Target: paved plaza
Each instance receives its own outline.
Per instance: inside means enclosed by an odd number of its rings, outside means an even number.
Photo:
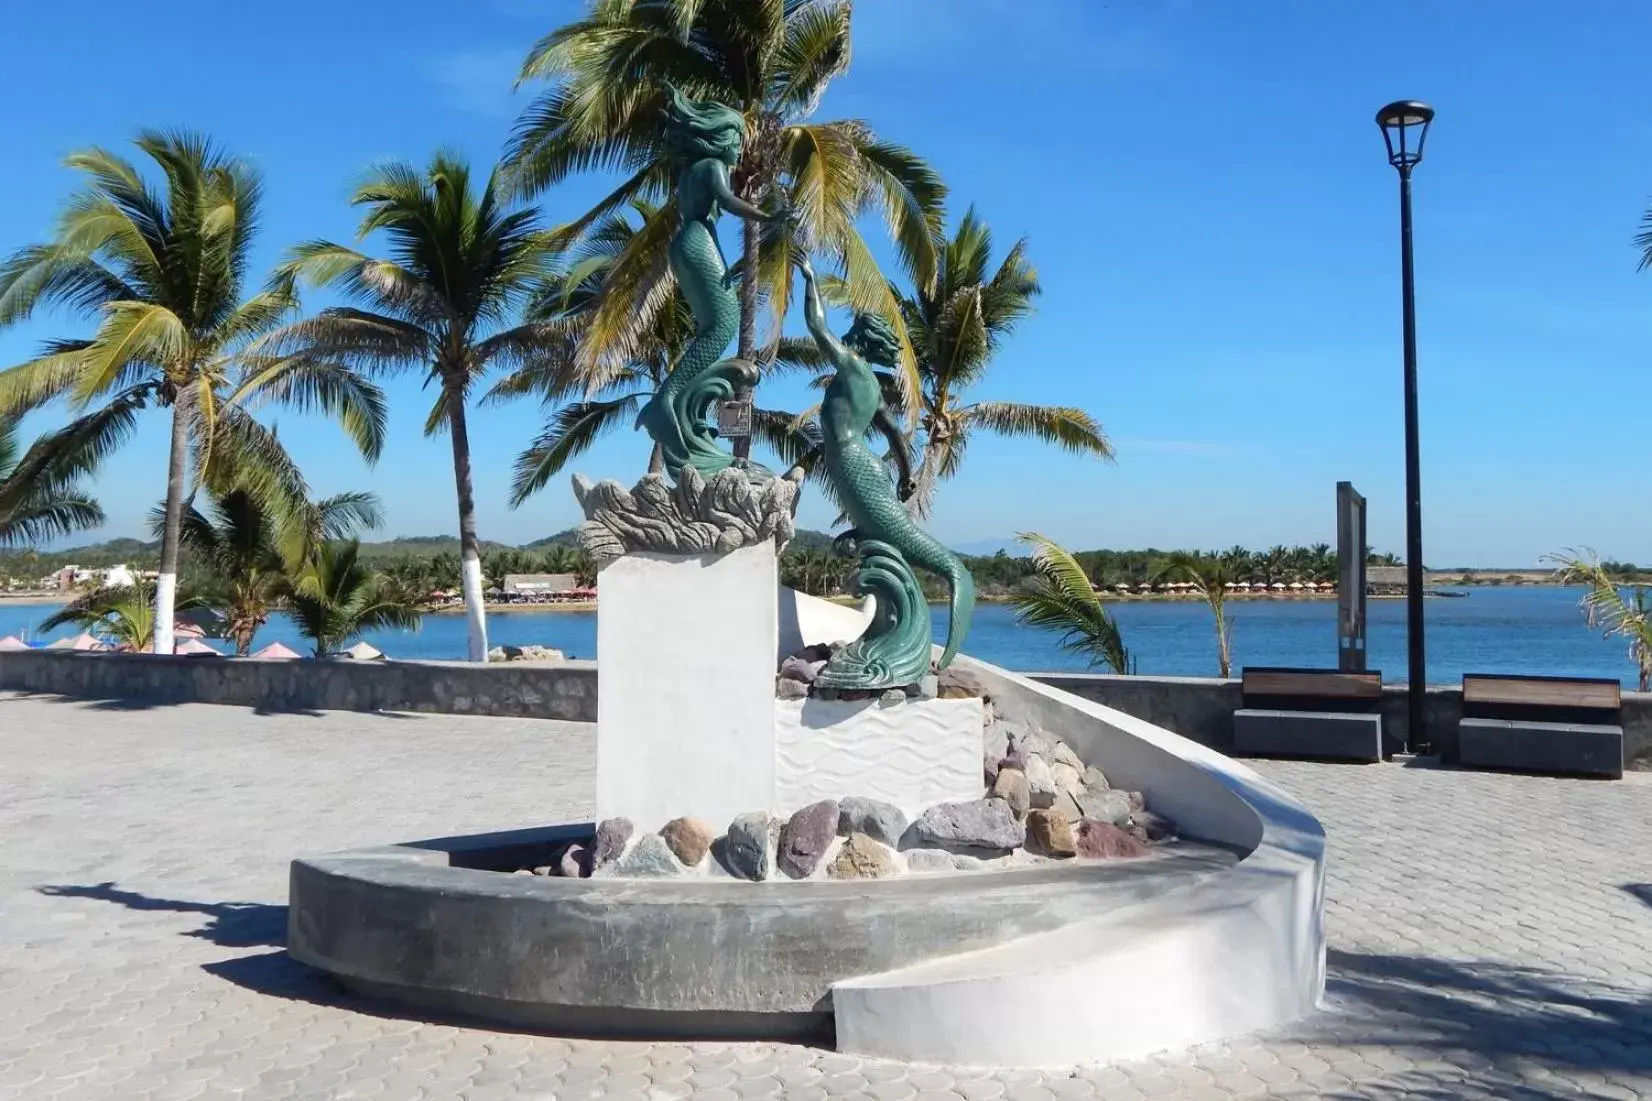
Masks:
[[[1652,773],[1613,783],[1469,773],[1411,765],[1259,764],[1319,814],[1330,835],[1328,1011],[1287,1030],[1122,1065],[1058,1073],[908,1066],[791,1045],[631,1043],[545,1037],[426,1022],[359,1002],[283,952],[287,863],[292,856],[446,834],[582,819],[592,812],[595,731],[577,724],[432,716],[274,715],[200,705],[147,708],[0,696],[0,1099],[333,1099],[820,1098],[1130,1098],[1331,1097],[1652,1098]]]

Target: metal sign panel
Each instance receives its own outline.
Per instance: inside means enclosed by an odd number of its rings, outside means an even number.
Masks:
[[[725,439],[747,438],[751,435],[752,419],[752,403],[748,401],[732,400],[721,402],[718,407],[718,434]]]
[[[1366,670],[1367,549],[1366,500],[1347,481],[1337,482],[1338,624],[1338,667],[1340,671],[1361,672]]]

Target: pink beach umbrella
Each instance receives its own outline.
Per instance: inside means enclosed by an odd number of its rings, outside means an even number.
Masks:
[[[195,638],[188,638],[175,644],[174,653],[178,655],[195,656],[202,655],[223,656],[220,652]]]
[[[302,655],[278,642],[273,642],[250,655],[254,658],[268,660],[287,660],[298,659]]]
[[[83,632],[80,635],[66,639],[61,639],[49,645],[47,649],[87,652],[103,651],[110,648],[89,633]]]
[[[25,651],[32,648],[25,642],[13,635],[9,635],[0,639],[0,652],[6,652]]]

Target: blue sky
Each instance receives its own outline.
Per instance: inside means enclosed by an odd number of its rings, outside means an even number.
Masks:
[[[1440,111],[1416,182],[1424,501],[1428,564],[1523,564],[1564,545],[1588,544],[1613,557],[1652,562],[1648,476],[1652,273],[1637,276],[1630,240],[1652,190],[1652,94],[1640,52],[1652,33],[1652,8],[1631,0],[1352,4],[1099,3],[1088,0],[865,0],[857,6],[854,66],[822,103],[820,117],[858,116],[929,158],[948,179],[955,212],[974,202],[1005,245],[1025,234],[1046,290],[1037,313],[1008,344],[978,396],[1078,404],[1099,417],[1120,451],[1116,466],[1067,457],[1032,443],[980,440],[939,501],[932,528],[955,546],[1037,529],[1076,547],[1260,545],[1334,540],[1333,483],[1348,478],[1369,497],[1372,543],[1403,550],[1403,465],[1395,176],[1371,116],[1388,99],[1423,97]],[[0,68],[12,90],[0,211],[0,251],[43,238],[74,181],[59,161],[77,146],[122,143],[142,125],[200,128],[259,165],[268,183],[261,270],[298,239],[353,235],[348,186],[369,162],[456,147],[481,162],[494,158],[526,96],[510,92],[516,66],[532,39],[581,10],[576,0],[405,0],[395,6],[292,0],[273,7],[206,0],[19,5],[0,40]],[[448,445],[419,433],[429,398],[411,378],[392,382],[392,440],[379,466],[368,470],[331,426],[283,414],[278,425],[320,494],[370,486],[387,501],[387,535],[456,531]],[[570,493],[556,484],[515,512],[505,505],[511,459],[537,429],[539,412],[528,405],[479,412],[474,433],[481,534],[523,542],[577,521]],[[134,534],[164,486],[164,430],[157,418],[98,482],[113,534]],[[578,468],[630,480],[645,461],[644,437],[626,432],[607,438]],[[63,317],[0,332],[0,365],[22,361],[41,338],[82,331]],[[543,196],[548,219],[576,216],[603,187],[592,177]],[[778,385],[764,403],[801,402],[802,391]],[[831,513],[811,500],[801,519],[824,528]]]

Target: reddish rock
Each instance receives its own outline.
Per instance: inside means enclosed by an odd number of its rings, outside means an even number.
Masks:
[[[841,809],[835,800],[824,800],[803,808],[794,813],[781,829],[777,843],[776,864],[785,874],[795,879],[805,878],[814,872],[832,841],[836,838]]]
[[[659,831],[661,836],[678,860],[688,867],[696,867],[709,849],[714,835],[711,827],[700,819],[687,817],[680,817],[670,821]]]
[[[1077,829],[1076,846],[1077,854],[1082,857],[1096,859],[1130,859],[1147,855],[1147,850],[1141,842],[1124,830],[1110,823],[1087,818],[1080,822]]]

